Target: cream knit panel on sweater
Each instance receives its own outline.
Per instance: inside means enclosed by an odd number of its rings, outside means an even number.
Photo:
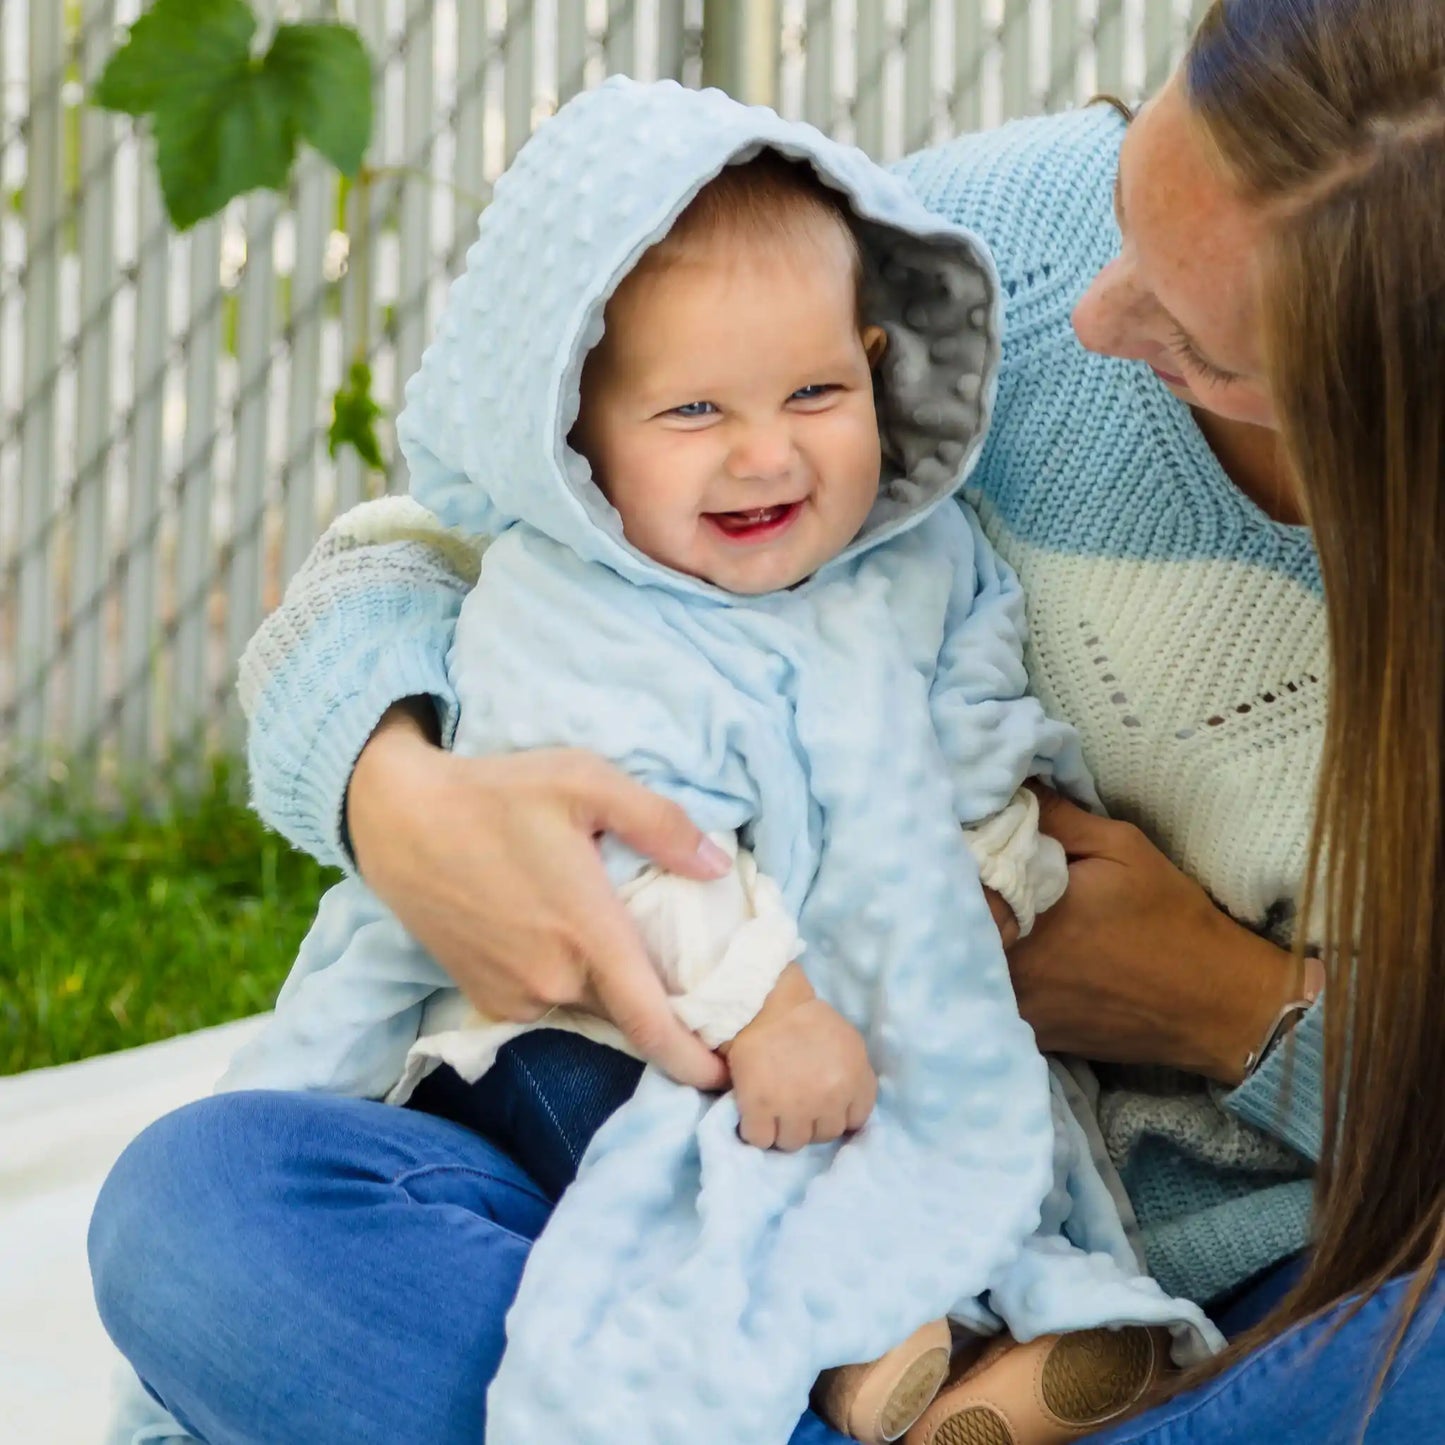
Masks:
[[[1031,628],[1027,660],[1033,687],[1050,712],[1073,722],[1110,813],[1133,822],[1234,917],[1285,941],[1293,932],[1293,912],[1305,873],[1316,777],[1325,716],[1327,642],[1320,596],[1283,574],[1225,559],[1155,561],[1059,555],[1014,537],[985,500],[980,506],[991,541],[1021,576]]]

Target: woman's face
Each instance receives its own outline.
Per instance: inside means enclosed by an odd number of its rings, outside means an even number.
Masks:
[[[1264,370],[1258,260],[1262,230],[1260,219],[1230,188],[1210,150],[1208,135],[1189,110],[1183,86],[1177,74],[1139,113],[1122,143],[1114,202],[1122,236],[1121,254],[1100,272],[1076,308],[1073,320],[1078,339],[1091,351],[1147,363],[1179,399],[1229,420],[1273,428],[1276,421]]]

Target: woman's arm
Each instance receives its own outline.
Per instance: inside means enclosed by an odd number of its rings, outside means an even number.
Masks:
[[[1249,1081],[1240,1086],[1246,1062],[1286,1004],[1301,996],[1302,982],[1294,956],[1235,923],[1133,826],[1096,817],[1053,795],[1045,795],[1043,827],[1062,842],[1070,859],[1069,890],[1009,955],[1021,1012],[1035,1029],[1041,1049],[1107,1061],[1166,1065],[1202,1075],[1232,1090],[1224,1101],[1231,1111],[1311,1158],[1317,1157],[1322,1099],[1320,1067],[1322,1002],[1295,1029],[1292,1043],[1278,1046]]]
[[[344,801],[354,765],[382,717],[395,702],[412,697],[432,700],[432,729],[445,741],[455,721],[456,703],[444,666],[462,600],[476,579],[482,547],[443,528],[424,508],[407,498],[392,497],[361,505],[332,522],[290,583],[281,606],[268,616],[249,644],[240,662],[239,696],[249,724],[248,755],[253,804],[265,822],[322,862],[350,868],[354,861],[345,830]]]

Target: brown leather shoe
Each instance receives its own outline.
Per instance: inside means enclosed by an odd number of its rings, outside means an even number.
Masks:
[[[1138,1327],[1045,1336],[1022,1346],[1005,1335],[954,1367],[949,1380],[907,1434],[904,1445],[1065,1445],[1123,1416],[1142,1403],[1168,1363],[1168,1332]]]
[[[946,1320],[938,1320],[920,1328],[903,1343],[877,1360],[828,1370],[819,1377],[812,1394],[813,1408],[836,1430],[868,1445],[883,1445],[898,1440],[928,1407],[949,1372],[952,1333]]]

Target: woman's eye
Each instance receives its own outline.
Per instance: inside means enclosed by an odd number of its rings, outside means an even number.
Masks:
[[[716,409],[711,402],[703,401],[696,401],[687,403],[672,409],[670,414],[684,418],[701,418],[712,414]]]
[[[831,393],[837,389],[834,384],[813,384],[799,388],[791,395],[791,400],[809,401],[821,398]]]
[[[1176,328],[1174,339],[1176,354],[1213,386],[1227,386],[1239,379],[1234,373],[1226,372],[1199,355],[1189,338],[1181,329]]]

